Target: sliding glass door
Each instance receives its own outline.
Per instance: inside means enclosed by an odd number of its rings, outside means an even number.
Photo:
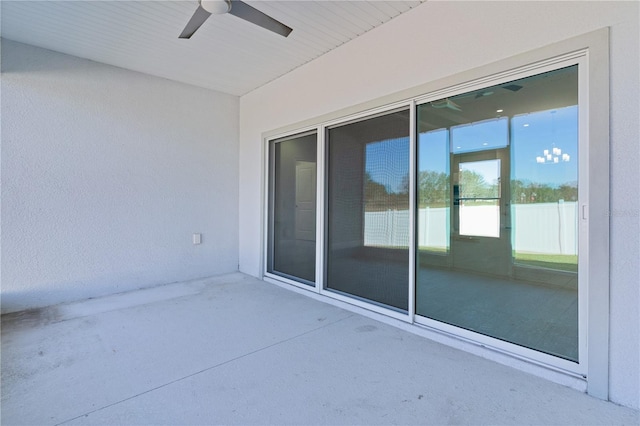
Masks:
[[[578,206],[578,79],[576,65],[418,106],[418,195],[416,313],[424,317],[573,361],[578,362]]]
[[[474,86],[474,90],[448,97],[416,99],[395,109],[319,125],[317,131],[269,141],[269,206],[267,272],[312,287],[320,293],[397,317],[522,354],[556,361],[569,370],[580,361],[579,351],[586,346],[580,338],[581,301],[578,290],[579,204],[578,64],[490,86]]]
[[[409,147],[409,110],[405,109],[364,120],[329,128],[327,132],[327,186],[326,289],[404,312],[408,310],[409,250]]]
[[[270,188],[269,207],[271,211],[269,233],[268,272],[290,278],[305,284],[314,285],[316,269],[316,212],[317,134],[314,132],[272,141],[270,145],[270,175],[269,184]]]

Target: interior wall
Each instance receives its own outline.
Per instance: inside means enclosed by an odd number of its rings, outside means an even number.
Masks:
[[[2,109],[2,216],[2,313],[124,291],[159,284],[205,277],[238,270],[238,119],[239,101],[236,97],[126,70],[2,39],[1,105]],[[192,233],[202,233],[202,245],[192,244]]]
[[[240,98],[240,270],[253,275],[260,276],[262,217],[262,133],[378,98],[608,26],[611,30],[610,72],[611,150],[611,208],[610,223],[611,263],[610,398],[617,403],[636,408],[640,407],[639,331],[640,223],[640,197],[628,195],[640,193],[640,182],[636,166],[640,160],[638,123],[640,90],[638,86],[639,70],[639,6],[637,2],[447,2],[429,1],[327,54]]]
[[[326,201],[330,217],[340,219],[332,221],[327,220],[327,227],[331,227],[327,243],[327,251],[344,250],[351,251],[356,250],[364,246],[364,200],[365,183],[364,179],[365,161],[365,144],[359,142],[349,130],[349,126],[333,128],[329,130],[326,137],[327,145],[326,151],[330,166],[327,170],[327,190],[330,194]],[[334,140],[340,143],[334,144]]]

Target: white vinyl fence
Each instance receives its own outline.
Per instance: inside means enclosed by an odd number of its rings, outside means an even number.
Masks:
[[[578,250],[577,213],[576,202],[561,202],[555,203],[521,204],[512,205],[511,216],[512,239],[513,249],[518,252],[576,255]],[[364,242],[366,246],[407,247],[409,243],[409,210],[389,210],[381,212],[366,212],[365,217]],[[449,208],[425,208],[418,211],[418,243],[420,247],[428,247],[436,249],[447,249],[450,231],[449,218]],[[462,232],[466,234],[479,235],[497,235],[498,231],[497,219],[499,212],[497,206],[466,206],[460,211]]]

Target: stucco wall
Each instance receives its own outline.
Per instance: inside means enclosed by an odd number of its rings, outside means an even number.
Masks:
[[[159,284],[214,275],[238,270],[238,97],[231,96],[13,42],[2,40],[2,127],[2,218],[2,312],[8,312]],[[202,233],[203,244],[192,245],[192,233]]]
[[[519,54],[604,27],[611,26],[611,106],[611,213],[610,230],[611,250],[610,397],[613,401],[636,408],[640,407],[639,331],[640,231],[640,179],[638,174],[640,129],[638,124],[639,108],[639,4],[634,2],[449,2],[430,1],[273,82],[242,97],[240,104],[240,270],[256,276],[260,274],[261,196],[262,192],[261,133],[332,112]]]

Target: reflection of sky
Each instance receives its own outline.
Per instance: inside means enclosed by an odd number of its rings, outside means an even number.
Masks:
[[[572,106],[555,110],[545,111],[516,116],[512,118],[512,178],[528,182],[545,183],[555,187],[565,183],[576,183],[578,179],[578,106]],[[544,150],[552,151],[554,147],[561,149],[562,154],[569,154],[569,162],[563,162],[561,157],[558,164],[549,163],[541,164],[536,162],[536,157],[543,155]]]
[[[446,128],[418,134],[418,167],[419,171],[428,170],[448,174],[449,148],[448,132]]]
[[[500,159],[496,159],[492,160],[488,160],[468,162],[460,162],[460,171],[467,170],[471,172],[475,172],[483,177],[485,183],[490,184],[497,184],[500,177]]]
[[[409,137],[403,137],[401,138],[391,139],[377,142],[367,143],[365,151],[365,169],[370,175],[372,180],[385,186],[388,192],[400,192],[404,189],[403,185],[409,176]]]

